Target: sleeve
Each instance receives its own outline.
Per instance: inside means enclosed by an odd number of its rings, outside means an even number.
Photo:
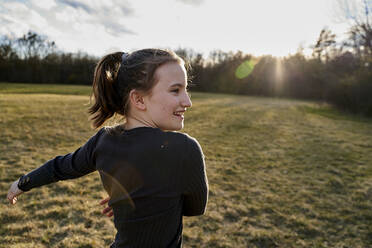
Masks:
[[[50,160],[40,167],[21,177],[18,184],[19,189],[23,191],[28,191],[33,188],[38,187],[52,183],[62,180],[72,179],[80,177],[90,173],[96,170],[95,165],[94,151],[98,140],[103,131],[103,128],[93,136],[82,146],[75,151],[71,153],[67,154],[63,156],[58,156]]]
[[[199,144],[195,139],[188,137],[187,140],[187,146],[185,162],[182,167],[183,171],[182,175],[183,193],[184,200],[183,205],[183,216],[192,216],[201,215],[205,212],[208,199],[208,183],[205,166],[204,157],[202,150]]]

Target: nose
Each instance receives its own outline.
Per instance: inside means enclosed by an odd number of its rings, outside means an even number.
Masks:
[[[182,101],[182,105],[183,107],[188,108],[192,106],[192,103],[190,98],[188,94],[186,93]]]

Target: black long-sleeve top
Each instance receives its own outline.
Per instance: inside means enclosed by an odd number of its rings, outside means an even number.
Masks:
[[[63,156],[58,156],[26,175],[20,180],[19,188],[24,191],[61,180],[77,178],[97,170],[100,174],[104,188],[111,197],[109,204],[113,209],[114,215],[114,222],[117,232],[115,239],[111,247],[182,247],[182,216],[191,216],[200,215],[205,212],[208,195],[208,184],[205,170],[204,157],[200,146],[196,140],[186,134],[175,132],[164,132],[157,128],[143,127],[125,130],[118,126],[114,128],[102,128],[83,145],[74,152]]]

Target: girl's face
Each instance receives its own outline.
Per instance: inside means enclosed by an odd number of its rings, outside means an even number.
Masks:
[[[144,101],[146,108],[147,115],[151,122],[157,127],[163,130],[169,130],[173,131],[182,129],[184,125],[184,113],[189,106],[190,108],[192,104],[186,88],[187,86],[187,75],[184,66],[175,62],[171,62],[160,66],[155,73],[155,77],[157,81],[152,89],[150,94],[144,97]]]

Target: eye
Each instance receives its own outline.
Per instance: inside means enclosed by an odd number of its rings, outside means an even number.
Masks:
[[[179,89],[177,87],[176,89],[172,89],[171,92],[175,93],[179,93]]]

